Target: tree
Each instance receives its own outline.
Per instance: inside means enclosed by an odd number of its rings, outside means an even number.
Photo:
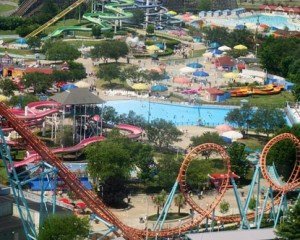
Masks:
[[[199,0],[198,6],[198,10],[201,11],[207,11],[211,10],[212,5],[211,0]]]
[[[31,73],[25,74],[22,80],[22,82],[26,88],[33,87],[35,93],[46,93],[47,90],[52,86],[53,82],[50,76],[46,74],[40,73],[36,72],[38,73]]]
[[[38,240],[55,240],[59,239],[64,240],[82,240],[87,238],[89,234],[90,228],[89,222],[88,218],[80,218],[74,215],[52,215],[47,218],[43,224],[39,229]]]
[[[153,199],[153,203],[156,205],[157,209],[157,216],[159,216],[160,207],[161,209],[164,205],[166,200],[167,194],[165,190],[162,190],[160,194],[156,195]]]
[[[149,142],[153,143],[156,146],[160,149],[165,148],[163,147],[168,148],[172,143],[177,142],[181,139],[179,138],[182,134],[182,132],[178,130],[176,126],[171,121],[167,121],[163,119],[155,119],[146,127],[146,131]]]
[[[64,126],[63,129],[62,129],[58,132],[56,142],[61,143],[59,144],[65,147],[73,146],[74,145],[73,140],[73,133],[74,131],[72,126]]]
[[[131,158],[131,154],[127,145],[128,139],[120,138],[122,137],[109,136],[107,140],[102,142],[96,143],[87,147],[85,151],[87,156],[88,166],[88,172],[93,178],[98,179],[103,186],[103,198],[104,202],[110,206],[119,207],[124,205],[123,198],[127,196],[125,185],[126,180],[130,177],[130,172],[134,165],[134,163]]]
[[[276,108],[266,107],[258,107],[253,116],[252,122],[255,129],[257,133],[263,133],[267,135],[268,138],[270,134],[275,132],[279,129],[285,126],[286,122],[284,114],[285,113],[281,110]]]
[[[146,29],[146,33],[149,34],[153,34],[155,29],[154,26],[155,25],[149,24]]]
[[[124,57],[128,54],[129,50],[127,44],[123,41],[112,40],[110,41],[103,41],[93,47],[95,48],[91,50],[91,54],[92,58],[102,58],[106,63],[109,58],[113,59],[117,62],[120,57]]]
[[[292,92],[295,98],[295,99],[300,100],[300,84],[295,84],[293,87],[293,88]]]
[[[134,9],[136,10],[132,10],[133,17],[132,15],[131,22],[135,25],[139,25],[144,22],[145,18],[145,14],[143,10],[139,9]]]
[[[54,44],[50,44],[50,47],[47,49],[46,54],[46,58],[49,60],[53,60],[58,61],[56,60],[67,61],[72,61],[80,57],[81,55],[77,48],[76,48],[72,45],[66,42],[58,41],[57,40]]]
[[[24,95],[12,96],[10,100],[9,101],[9,105],[15,107],[13,106],[18,106],[22,108],[24,108],[31,102],[35,102],[39,100],[37,96],[30,94],[26,94]]]
[[[179,171],[182,160],[181,156],[179,159],[176,155],[170,154],[165,154],[160,158],[158,160],[157,171],[158,173],[156,179],[157,185],[165,189],[169,189],[173,186]]]
[[[119,122],[125,123],[138,126],[143,128],[147,126],[146,121],[144,117],[140,115],[137,115],[134,111],[130,110],[128,114],[123,114],[119,116]]]
[[[222,214],[226,214],[229,210],[230,206],[229,202],[228,202],[224,200],[222,200],[220,204],[220,211]]]
[[[218,133],[214,132],[205,132],[200,136],[195,136],[191,137],[192,145],[193,147],[197,146],[201,144],[208,143],[215,143],[221,145],[225,144],[225,142],[221,136]],[[202,155],[206,157],[208,160],[213,152],[213,150],[207,150],[203,152]]]
[[[14,91],[16,91],[18,89],[16,85],[14,84],[12,80],[6,78],[2,80],[0,80],[0,88],[2,92],[2,94],[9,97],[9,96],[13,96],[14,95]]]
[[[26,25],[20,26],[17,28],[16,29],[16,33],[19,34],[20,37],[24,37],[26,36],[40,26],[37,24],[33,24],[31,25]]]
[[[231,168],[232,169],[230,170],[242,178],[240,179],[242,180],[246,179],[246,177],[250,168],[250,164],[246,157],[245,146],[244,144],[237,142],[233,142],[229,147],[227,150],[228,153],[230,157]]]
[[[34,50],[38,48],[40,48],[41,44],[41,39],[39,37],[33,36],[35,37],[29,37],[27,41],[27,43],[29,47],[30,48]]]
[[[176,195],[174,199],[175,206],[179,207],[178,208],[178,215],[180,215],[180,211],[182,207],[183,208],[186,204],[186,201],[183,194],[181,193],[180,193]]]
[[[121,74],[120,68],[118,64],[103,64],[99,66],[99,68],[97,76],[105,81],[109,82],[110,85],[112,85],[112,80],[118,79],[120,76],[120,72]]]
[[[70,76],[73,81],[76,80],[80,80],[86,77],[87,75],[86,70],[83,64],[82,63],[78,63],[73,61],[68,61],[69,71]]]
[[[254,112],[250,105],[246,104],[240,108],[236,108],[232,110],[229,112],[228,113],[225,118],[226,121],[233,125],[237,125],[239,128],[244,129],[246,126],[247,130],[248,130],[251,124],[251,121],[253,117]]]
[[[285,239],[300,239],[300,201],[298,200],[294,206],[289,208],[288,212],[287,210],[286,220],[282,221],[277,228],[275,232],[278,237]]]
[[[255,210],[256,206],[256,197],[255,196],[251,197],[251,198],[249,202],[248,208],[253,211]]]
[[[92,34],[96,39],[100,38],[102,32],[101,27],[100,25],[94,25],[92,28]]]
[[[123,81],[130,80],[133,82],[138,83],[142,82],[142,83],[150,81],[149,80],[149,73],[148,71],[139,69],[139,67],[135,65],[130,65],[130,66],[123,68],[122,72],[121,77]]]

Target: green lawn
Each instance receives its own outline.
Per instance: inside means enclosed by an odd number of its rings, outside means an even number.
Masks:
[[[66,20],[61,20],[56,23],[53,25],[52,25],[45,30],[45,33],[48,34],[54,31],[58,28],[61,27],[72,26],[79,25],[79,23],[78,19],[68,19]],[[87,21],[83,20],[82,19],[81,24],[85,23],[89,23]]]
[[[14,6],[6,4],[0,4],[0,15],[1,15],[6,12],[14,10],[16,8]]]
[[[284,92],[281,93],[276,95],[260,95],[262,96],[256,95],[247,97],[243,97],[239,98],[233,97],[227,100],[226,103],[234,105],[240,105],[240,101],[243,99],[247,99],[252,106],[270,106],[283,108],[285,105],[287,101],[292,102],[296,101],[295,100],[293,95],[292,94],[292,93],[284,91]]]
[[[28,55],[33,54],[33,51],[29,50],[19,49],[10,49],[0,48],[0,53],[4,53],[7,52],[9,54],[13,54],[24,55]]]
[[[0,35],[12,35],[16,34],[15,30],[0,30]]]
[[[248,137],[250,138],[240,139],[237,141],[243,143],[247,146],[245,147],[247,147],[253,150],[260,149],[262,149],[264,147],[265,143],[266,142],[262,142],[262,140],[260,140],[254,137]]]

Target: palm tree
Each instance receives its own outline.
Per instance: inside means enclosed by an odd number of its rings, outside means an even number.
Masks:
[[[160,208],[163,207],[166,200],[167,194],[165,190],[162,190],[160,194],[159,194],[153,198],[153,202],[157,207],[157,217],[159,214]]]
[[[180,215],[180,211],[182,207],[183,208],[186,204],[186,201],[183,194],[182,193],[178,193],[180,194],[177,194],[174,200],[175,204],[176,207],[177,205],[178,209],[178,215]]]

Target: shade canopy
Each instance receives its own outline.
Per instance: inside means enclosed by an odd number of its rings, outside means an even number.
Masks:
[[[27,43],[26,39],[22,38],[20,38],[16,40],[16,43],[21,44],[26,44]]]
[[[223,74],[223,77],[229,79],[233,79],[238,78],[239,74],[238,76],[238,73],[234,72],[230,72]]]
[[[234,49],[237,50],[245,50],[249,49],[245,46],[240,44],[241,45],[238,45],[234,46]]]
[[[149,86],[147,84],[143,83],[135,83],[137,84],[133,84],[131,87],[135,90],[139,91],[148,90],[149,88]]]
[[[97,104],[101,104],[105,102],[105,101],[100,98],[91,92],[90,92],[88,88],[74,88],[76,89],[67,90],[61,93],[58,93],[51,97],[49,98],[51,99],[62,104],[63,105],[82,105]]]
[[[69,199],[65,198],[61,198],[60,200],[59,198],[59,201],[64,203],[67,204],[71,204],[71,201]]]
[[[240,25],[236,25],[235,28],[235,29],[240,30],[246,29],[245,28],[246,26],[241,24]]]
[[[217,55],[221,55],[223,52],[217,49],[213,49],[212,51],[211,49],[212,54]]]
[[[243,137],[243,136],[240,132],[234,131],[227,131],[221,134],[222,137],[228,138],[234,141],[238,139],[244,138]]]
[[[201,68],[204,66],[201,64],[196,62],[192,62],[194,63],[187,64],[187,67],[193,68],[198,69],[196,68]]]
[[[206,72],[202,71],[197,71],[193,73],[193,76],[200,77],[206,77],[210,75]]]
[[[75,86],[77,85],[72,84],[66,84],[62,86],[61,89],[63,91],[74,89],[79,87]]]
[[[4,96],[5,95],[0,95],[0,102],[3,102],[8,100],[8,97]]]
[[[188,84],[192,81],[188,78],[186,77],[174,77],[173,80],[174,83],[184,84]]]
[[[196,71],[194,68],[188,67],[184,67],[180,69],[180,72],[184,74],[187,74],[192,73]]]
[[[78,208],[85,209],[87,207],[85,203],[83,202],[77,202],[76,205]]]
[[[205,52],[202,56],[204,57],[211,58],[213,55],[213,53],[209,52]]]
[[[161,49],[157,46],[155,45],[151,45],[149,46],[148,46],[145,48],[149,51],[157,51]]]
[[[234,129],[232,127],[226,124],[221,124],[223,125],[219,125],[214,128],[220,133],[229,132],[227,131],[231,131]]]
[[[177,12],[170,10],[172,11],[168,11],[167,14],[172,15],[177,15]]]
[[[220,44],[216,42],[212,42],[209,46],[211,48],[216,48],[220,47]]]
[[[168,88],[166,86],[162,85],[155,85],[151,87],[151,91],[156,92],[163,92],[168,90]]]
[[[223,51],[228,51],[233,50],[231,48],[225,45],[224,45],[220,47],[219,46],[218,50]]]

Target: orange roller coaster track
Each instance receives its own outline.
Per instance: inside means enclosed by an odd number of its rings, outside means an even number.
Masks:
[[[209,216],[213,209],[217,207],[224,195],[230,180],[230,159],[226,151],[223,147],[216,144],[210,143],[200,145],[193,149],[185,158],[180,169],[177,179],[180,189],[183,193],[187,201],[196,212],[200,213],[193,219],[183,224],[179,227],[154,231],[149,231],[133,228],[126,225],[119,220],[106,206],[97,196],[93,191],[86,190],[74,174],[69,171],[58,157],[54,155],[40,139],[32,133],[28,127],[12,113],[4,103],[0,103],[0,115],[6,118],[11,125],[27,142],[44,160],[58,169],[58,174],[74,193],[79,198],[97,215],[117,227],[119,232],[114,232],[118,235],[123,235],[126,239],[135,240],[143,239],[146,237],[163,237],[175,235],[185,232],[196,226]],[[226,178],[223,180],[220,192],[208,209],[202,209],[196,204],[188,194],[186,179],[186,172],[191,161],[202,152],[208,150],[212,150],[218,152],[221,156],[226,167]],[[261,160],[263,176],[268,180],[271,185],[281,192],[285,192],[299,186],[299,159],[297,155],[297,160],[293,173],[285,187],[277,186],[268,175],[266,168],[266,157],[270,148],[277,142],[286,139],[290,139],[297,145],[297,154],[299,153],[299,139],[289,133],[284,136],[280,135],[271,140],[264,149]],[[240,215],[235,215],[224,217],[216,217],[224,222],[236,222],[240,221]],[[252,218],[254,214],[249,214],[247,218]]]

